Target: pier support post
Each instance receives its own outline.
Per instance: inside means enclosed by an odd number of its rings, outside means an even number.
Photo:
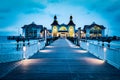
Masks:
[[[104,41],[102,41],[102,46],[104,46]]]
[[[28,40],[28,45],[30,45],[29,38]]]
[[[78,30],[78,34],[77,45],[80,46],[80,43],[79,42],[81,38],[81,27],[79,27]]]
[[[110,48],[110,42],[108,42],[108,48]]]
[[[16,49],[18,52],[19,48],[19,40],[15,40],[17,41]]]
[[[25,46],[25,40],[23,38],[23,46]]]

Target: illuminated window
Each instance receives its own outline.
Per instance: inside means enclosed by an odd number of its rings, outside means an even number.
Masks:
[[[57,32],[57,26],[54,26],[53,28],[53,32]]]
[[[67,31],[67,28],[64,26],[62,26],[59,30],[63,31]]]
[[[70,26],[69,29],[69,35],[70,37],[74,37],[74,30],[73,26]]]
[[[57,36],[57,32],[58,32],[57,26],[54,26],[52,31],[53,35],[53,36]]]
[[[100,37],[102,33],[102,31],[100,27],[96,26],[94,26],[94,27],[90,29],[90,36],[93,37]]]

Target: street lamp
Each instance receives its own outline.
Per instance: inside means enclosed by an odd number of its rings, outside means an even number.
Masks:
[[[44,40],[46,41],[47,34],[46,31],[47,33],[46,29],[47,30],[45,26],[44,29]]]
[[[106,54],[107,48],[105,47],[103,48],[104,52],[104,59],[103,59],[105,62],[106,58]]]
[[[26,50],[27,50],[26,46],[23,46],[23,59],[26,59]]]

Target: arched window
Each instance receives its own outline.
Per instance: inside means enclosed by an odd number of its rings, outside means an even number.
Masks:
[[[55,32],[59,31],[57,30],[57,26],[54,26],[52,31]]]
[[[73,26],[70,26],[69,29],[69,35],[70,37],[74,37],[74,30]]]
[[[67,28],[64,26],[62,26],[62,28],[61,26],[59,30],[62,31],[67,31]]]
[[[57,36],[57,32],[58,32],[57,26],[53,26],[52,33],[55,38]]]

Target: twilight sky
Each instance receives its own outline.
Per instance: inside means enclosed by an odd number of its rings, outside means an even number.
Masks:
[[[120,0],[1,0],[0,3],[0,35],[17,35],[21,33],[21,27],[25,25],[25,24],[29,24],[33,22],[33,20],[36,24],[40,24],[48,28],[48,29],[52,29],[51,28],[50,24],[54,21],[53,20],[54,15],[57,15],[57,18],[60,24],[63,23],[67,24],[69,21],[69,16],[72,15],[73,17],[74,22],[76,25],[76,30],[78,27],[82,27],[82,29],[84,25],[88,25],[92,23],[92,22],[96,22],[97,24],[104,25],[106,28],[106,35],[107,33],[110,35],[116,35],[120,36]]]

